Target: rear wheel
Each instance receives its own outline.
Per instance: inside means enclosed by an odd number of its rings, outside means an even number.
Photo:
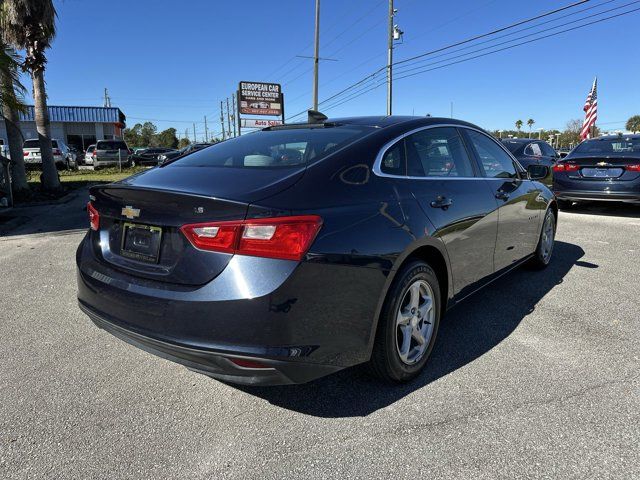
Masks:
[[[414,261],[404,267],[398,275],[388,293],[378,326],[375,343],[370,362],[371,371],[382,379],[393,382],[406,382],[416,377],[423,369],[429,357],[435,342],[440,319],[440,288],[436,275],[429,265],[420,261]]]
[[[556,221],[556,217],[554,212],[550,207],[546,213],[539,240],[534,256],[529,263],[529,266],[535,269],[541,269],[546,267],[551,261],[555,241]]]

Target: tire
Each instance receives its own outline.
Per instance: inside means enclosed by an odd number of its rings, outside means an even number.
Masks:
[[[550,207],[546,212],[541,231],[537,247],[533,257],[528,263],[528,267],[535,269],[542,269],[547,267],[551,261],[555,239],[555,235],[557,222],[556,216],[553,210]],[[548,239],[550,234],[550,242]]]
[[[401,269],[388,292],[378,325],[369,368],[372,374],[388,382],[397,383],[407,382],[419,375],[426,365],[436,339],[441,313],[441,296],[439,283],[433,270],[427,263],[420,261],[413,261]],[[415,334],[423,338],[422,345]],[[415,295],[417,295],[417,311],[416,304]]]

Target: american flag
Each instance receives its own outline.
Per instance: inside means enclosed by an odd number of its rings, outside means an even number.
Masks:
[[[591,128],[595,125],[597,118],[597,76],[594,80],[592,87],[588,95],[583,109],[585,113],[585,119],[582,126],[581,133],[582,140],[590,138],[591,134]]]

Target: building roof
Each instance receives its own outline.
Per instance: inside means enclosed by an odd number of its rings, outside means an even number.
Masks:
[[[84,122],[107,123],[125,123],[126,117],[118,107],[103,107],[65,106],[57,106],[49,105],[48,109],[51,122]],[[20,121],[35,121],[34,106],[27,106],[26,112],[20,114]]]

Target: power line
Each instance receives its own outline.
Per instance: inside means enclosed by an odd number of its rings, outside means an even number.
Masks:
[[[468,61],[534,42],[599,23],[615,18],[630,14],[640,10],[640,7],[606,17],[573,27],[518,43],[467,58],[448,63],[435,67],[421,70],[417,72],[404,75],[397,77],[396,80],[406,78]],[[376,83],[371,83],[375,76],[375,72],[359,82],[360,86],[360,90],[341,100],[322,108],[328,110],[344,104],[381,86],[384,82],[380,80]],[[332,97],[334,98],[353,87],[351,86]],[[302,112],[288,118],[295,118],[305,112]],[[369,83],[362,85],[368,79]],[[638,3],[639,0],[630,3]],[[328,99],[319,103],[325,103]],[[468,53],[464,56],[472,54]]]
[[[551,10],[538,15],[521,20],[516,22],[470,38],[441,47],[409,58],[394,62],[393,66],[404,64],[416,59],[428,56],[475,41],[479,39],[488,37],[496,34],[536,20],[550,16],[588,2],[590,0],[581,0],[556,9]],[[376,70],[363,78],[339,91],[335,94],[320,102],[321,105],[342,95],[347,94],[355,88],[360,88],[365,85],[374,83],[376,79],[375,77],[386,70],[386,65]],[[306,112],[306,110],[289,117],[288,119],[294,118]]]

